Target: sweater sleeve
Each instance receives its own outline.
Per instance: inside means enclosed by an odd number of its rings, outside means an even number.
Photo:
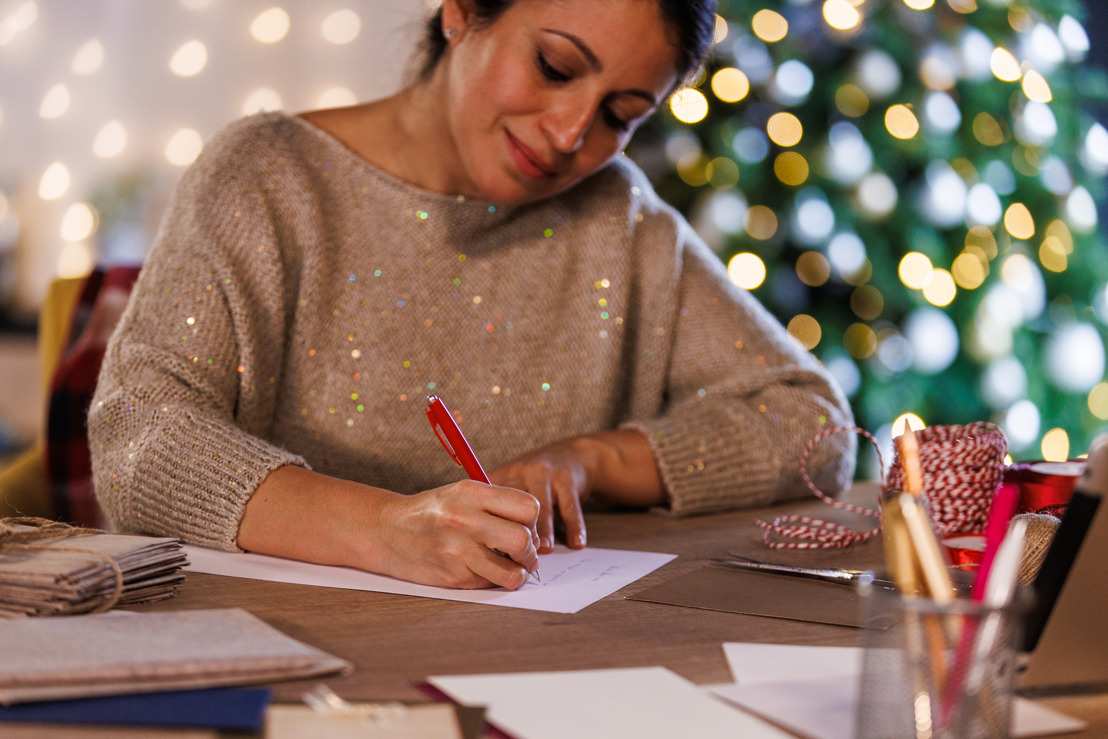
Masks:
[[[854,425],[849,404],[829,374],[748,291],[732,285],[721,262],[676,214],[678,243],[676,302],[669,317],[657,317],[656,324],[666,326],[668,352],[662,411],[653,418],[631,420],[623,426],[641,431],[650,440],[670,501],[670,511],[679,515],[742,507],[761,506],[808,494],[798,466],[805,446],[820,431],[833,425]],[[815,446],[805,465],[815,484],[831,497],[840,494],[852,480],[857,438],[851,433],[834,434]]]
[[[95,490],[112,526],[118,530],[179,537],[185,541],[233,551],[245,504],[261,481],[275,468],[289,464],[305,466],[304,459],[264,440],[273,423],[287,315],[287,276],[279,258],[276,228],[263,195],[244,173],[254,171],[262,149],[250,151],[252,137],[241,127],[214,140],[179,183],[127,308],[109,344],[88,418]]]

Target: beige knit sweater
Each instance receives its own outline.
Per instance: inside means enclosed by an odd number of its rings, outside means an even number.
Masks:
[[[659,201],[641,171],[623,158],[561,197],[530,206],[506,207],[417,189],[371,166],[301,118],[271,112],[236,122],[214,138],[182,179],[106,356],[89,419],[95,485],[113,526],[232,550],[245,503],[270,470],[289,463],[407,494],[436,487],[465,476],[441,447],[423,411],[428,393],[439,393],[457,415],[473,448],[489,470],[532,448],[581,433],[623,427],[642,431],[654,449],[674,514],[759,505],[806,494],[796,469],[803,445],[828,424],[852,423],[847,403],[826,373],[748,293],[731,285],[721,264],[676,212]],[[820,445],[808,464],[822,488],[834,495],[852,478],[854,435],[840,433]]]

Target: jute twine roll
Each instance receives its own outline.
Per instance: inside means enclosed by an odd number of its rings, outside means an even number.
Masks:
[[[1018,576],[1018,580],[1021,585],[1028,586],[1032,584],[1040,570],[1061,520],[1050,514],[1024,513],[1014,518],[1027,520],[1027,533]]]

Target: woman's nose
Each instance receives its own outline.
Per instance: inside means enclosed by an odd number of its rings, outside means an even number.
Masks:
[[[561,153],[572,153],[580,148],[596,115],[595,108],[576,102],[568,102],[559,108],[550,110],[544,118],[544,128],[553,146]]]

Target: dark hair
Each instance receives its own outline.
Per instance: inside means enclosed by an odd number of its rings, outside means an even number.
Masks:
[[[678,59],[678,82],[682,81],[697,69],[706,56],[714,34],[717,0],[654,0],[659,8],[665,21],[677,33]],[[419,68],[419,76],[424,79],[430,76],[445,52],[447,44],[442,32],[442,7],[427,21],[422,46],[422,62]],[[517,0],[461,0],[469,5],[474,21],[479,27],[491,25]]]

